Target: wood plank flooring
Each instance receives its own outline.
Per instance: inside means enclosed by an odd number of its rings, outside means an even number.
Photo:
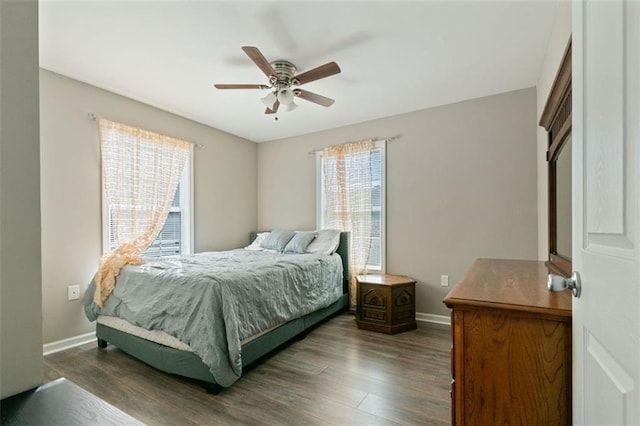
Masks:
[[[159,425],[215,424],[306,425],[402,424],[441,425],[450,424],[450,327],[419,323],[417,330],[391,336],[357,329],[353,315],[340,314],[312,330],[304,340],[294,341],[245,369],[242,377],[232,387],[225,389],[217,396],[207,394],[201,382],[162,373],[131,357],[110,344],[105,351],[92,344],[45,356],[45,377],[47,381],[64,377],[146,424]]]

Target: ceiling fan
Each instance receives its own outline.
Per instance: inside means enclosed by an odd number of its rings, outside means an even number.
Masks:
[[[291,86],[298,86],[342,72],[339,67],[334,61],[296,75],[297,68],[290,62],[284,60],[268,61],[256,47],[245,46],[241,48],[269,79],[268,84],[215,84],[216,89],[268,89],[269,93],[260,100],[267,106],[265,114],[275,114],[282,103],[286,111],[291,111],[298,106],[293,102],[296,97],[327,107],[335,103],[333,99]]]

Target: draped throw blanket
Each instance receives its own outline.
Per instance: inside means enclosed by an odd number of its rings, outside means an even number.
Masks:
[[[142,264],[142,254],[153,242],[164,225],[167,217],[190,151],[190,143],[185,141],[100,118],[99,123],[102,163],[102,177],[109,218],[111,238],[115,246],[114,250],[102,257],[95,277],[96,289],[94,300],[97,305],[101,307],[114,289],[117,275],[125,264]]]
[[[350,282],[349,289],[350,309],[356,308],[356,289],[355,276],[365,273],[371,245],[372,221],[372,187],[371,154],[374,144],[371,139],[358,142],[327,147],[323,150],[324,178],[325,197],[326,201],[325,224],[327,228],[339,229],[351,233],[350,259]]]

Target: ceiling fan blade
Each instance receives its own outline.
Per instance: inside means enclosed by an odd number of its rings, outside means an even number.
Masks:
[[[218,89],[268,89],[269,87],[270,86],[258,84],[214,84],[214,87]]]
[[[258,48],[250,46],[243,46],[242,49],[249,57],[263,72],[267,77],[275,76],[276,72],[271,65],[267,59],[261,53]]]
[[[265,114],[275,114],[277,111],[279,107],[280,103],[278,100],[276,100],[273,106],[273,108],[268,108],[265,110]]]
[[[336,100],[321,95],[300,89],[294,90],[294,94],[298,97],[325,107],[331,106]]]
[[[342,72],[338,65],[334,61],[326,64],[310,70],[300,74],[293,77],[292,80],[297,81],[297,84],[300,85],[336,74]]]

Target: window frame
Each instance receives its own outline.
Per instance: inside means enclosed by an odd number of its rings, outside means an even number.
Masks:
[[[366,265],[367,273],[378,274],[382,274],[386,273],[386,177],[387,173],[386,168],[386,140],[375,140],[372,151],[380,151],[380,158],[381,184],[380,199],[381,203],[380,210],[381,215],[380,224],[380,253],[381,265]],[[324,213],[324,208],[326,200],[324,192],[324,183],[323,154],[322,150],[315,151],[316,157],[316,225],[317,229],[323,229],[325,216]]]
[[[180,207],[171,207],[170,212],[180,211],[181,215],[181,251],[180,255],[188,255],[193,254],[194,250],[193,225],[194,221],[193,216],[194,207],[193,162],[194,145],[189,146],[189,155],[182,174],[179,185],[180,197]],[[112,251],[110,244],[110,221],[108,205],[106,198],[104,180],[104,176],[101,170],[100,175],[101,179],[102,241],[102,255],[106,254]]]

